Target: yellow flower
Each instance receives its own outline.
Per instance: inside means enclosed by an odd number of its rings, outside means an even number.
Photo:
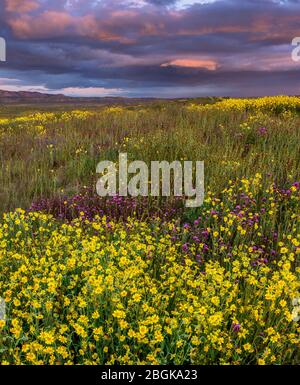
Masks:
[[[133,301],[136,303],[140,302],[140,301],[142,297],[140,294],[137,293],[133,295]]]
[[[148,328],[147,327],[142,325],[141,327],[140,325],[139,331],[141,335],[146,335],[148,331]]]
[[[113,313],[113,317],[120,319],[124,319],[126,316],[125,312],[122,310],[115,310]]]
[[[281,255],[282,254],[284,254],[288,253],[288,249],[286,247],[282,247],[280,250]]]

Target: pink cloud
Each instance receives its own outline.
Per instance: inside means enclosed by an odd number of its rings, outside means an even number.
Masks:
[[[31,0],[25,0],[27,1],[21,0],[5,0],[5,9],[7,12],[11,12],[24,13],[32,11],[40,7],[39,3],[37,1]]]
[[[6,0],[6,10],[10,12],[17,12],[22,14],[8,14],[8,23],[17,37],[22,38],[44,38],[62,36],[82,36],[105,41],[115,40],[125,44],[131,44],[144,36],[158,36],[162,37],[177,36],[198,36],[207,34],[236,33],[248,33],[250,41],[286,38],[290,39],[290,36],[297,36],[294,31],[297,25],[297,16],[285,15],[279,20],[277,16],[264,14],[251,17],[233,22],[228,16],[223,23],[215,23],[210,14],[197,18],[189,10],[161,10],[160,8],[147,6],[145,11],[144,7],[140,8],[130,8],[123,7],[117,8],[114,2],[105,2],[100,12],[93,12],[90,8],[87,14],[71,13],[72,7],[59,10],[46,10],[35,16],[27,13],[37,8],[39,4],[37,0]],[[205,68],[213,68],[213,64],[204,64]],[[197,67],[197,64],[189,64],[193,67]],[[84,1],[79,7],[84,7]],[[187,66],[181,63],[181,66]]]
[[[130,40],[118,34],[111,31],[105,24],[98,20],[92,15],[87,15],[81,17],[73,18],[72,24],[76,33],[80,36],[84,36],[93,38],[101,40],[117,40],[121,41],[125,43]]]
[[[124,43],[130,42],[131,40],[127,38],[110,31],[109,25],[106,25],[92,15],[78,16],[73,16],[64,11],[46,11],[36,17],[26,14],[17,17],[9,18],[8,23],[16,36],[23,39],[30,38],[40,38],[53,37],[63,35],[82,36],[105,40],[118,40]]]
[[[13,18],[8,21],[8,22],[16,36],[23,38],[42,37],[46,37],[50,35],[55,36],[59,35],[64,32],[66,28],[72,25],[72,17],[66,12],[47,11],[42,13],[39,17],[34,17],[26,14],[19,17]]]
[[[209,59],[178,59],[165,63],[161,64],[161,67],[178,66],[178,67],[199,68],[204,68],[212,71],[217,69],[218,65],[216,61]]]

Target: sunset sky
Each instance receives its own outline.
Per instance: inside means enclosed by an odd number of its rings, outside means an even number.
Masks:
[[[282,94],[300,94],[300,62],[295,62],[291,59],[292,39],[300,34],[300,0],[225,0],[219,1],[161,0],[0,0],[0,36],[5,38],[7,43],[7,62],[0,62],[0,89],[37,91],[78,96],[173,97],[218,96],[252,96]]]

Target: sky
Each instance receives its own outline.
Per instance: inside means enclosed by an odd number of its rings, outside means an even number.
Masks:
[[[292,39],[300,35],[300,0],[144,0],[0,0],[0,36],[6,40],[7,62],[0,62],[0,89],[15,91],[35,91],[80,96],[171,97],[230,96],[239,97],[283,94],[300,95],[300,63],[292,60]]]

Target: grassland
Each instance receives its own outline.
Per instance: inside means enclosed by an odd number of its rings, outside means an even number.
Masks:
[[[284,97],[242,100],[210,100],[206,103],[187,100],[149,103],[145,105],[82,108],[63,111],[54,107],[34,113],[30,110],[13,111],[16,107],[0,110],[0,210],[3,214],[0,229],[0,296],[5,299],[8,319],[1,321],[0,347],[2,363],[51,364],[156,363],[195,364],[299,364],[300,320],[300,212],[299,208],[300,152],[300,99]],[[178,199],[160,199],[100,198],[95,195],[96,165],[101,160],[117,161],[119,152],[127,152],[130,160],[143,160],[148,163],[154,160],[205,160],[206,199],[203,206],[197,209],[186,209]]]

